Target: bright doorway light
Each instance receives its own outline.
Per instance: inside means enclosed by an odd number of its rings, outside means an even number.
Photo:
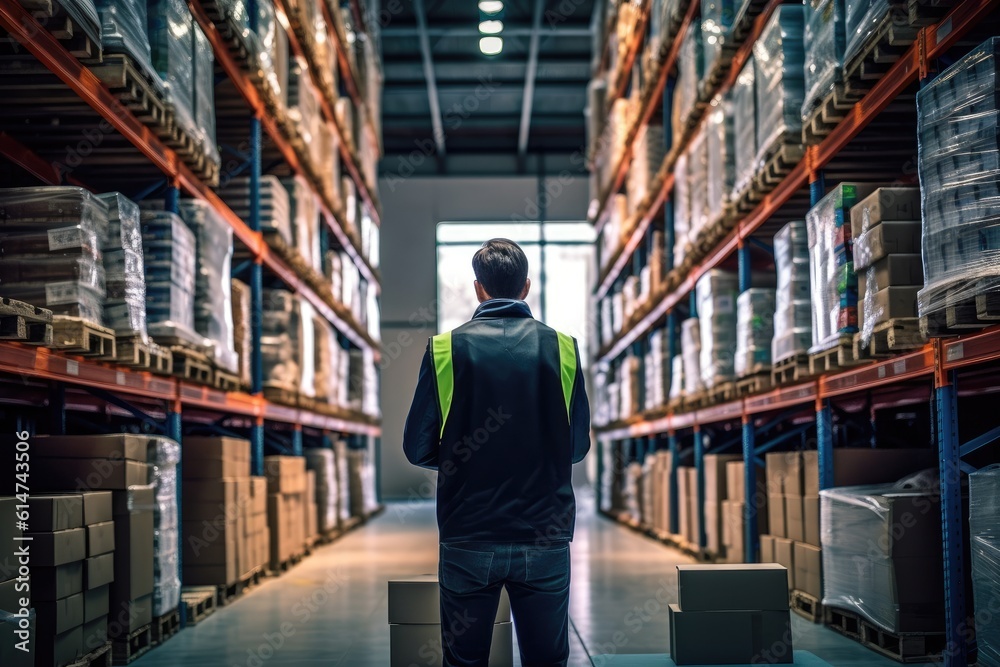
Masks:
[[[499,54],[502,50],[503,46],[503,41],[502,37],[491,36],[487,37],[481,37],[479,44],[482,54],[490,56]]]
[[[503,2],[500,0],[481,0],[478,4],[479,10],[486,14],[496,14],[503,10],[504,6]]]
[[[491,35],[495,35],[501,33],[503,29],[503,22],[499,20],[487,20],[485,21],[481,21],[479,25],[479,31],[484,34]]]

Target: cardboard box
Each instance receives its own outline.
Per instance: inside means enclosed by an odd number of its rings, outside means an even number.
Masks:
[[[234,558],[225,564],[205,565],[183,565],[183,580],[185,584],[210,586],[215,585],[225,585],[236,582],[242,574],[237,569]]]
[[[393,579],[388,582],[388,623],[393,624],[440,624],[440,594],[437,574],[428,574],[403,578]],[[506,590],[503,588],[494,623],[511,622],[510,602]]]
[[[804,526],[804,541],[808,544],[819,547],[821,536],[820,509],[820,500],[818,496],[805,496],[803,500]]]
[[[897,286],[895,287],[888,287],[866,297],[865,308],[858,308],[862,318],[862,326],[873,328],[892,319],[917,317],[917,295],[923,286]],[[864,279],[861,279],[861,288],[865,289]]]
[[[677,472],[678,494],[678,529],[681,536],[686,540],[690,542],[693,531],[691,526],[692,514],[689,506],[691,494],[689,489],[690,479],[688,472],[690,468],[686,467],[678,467]]]
[[[775,561],[787,569],[788,575],[788,589],[791,590],[796,587],[795,574],[794,551],[794,541],[783,537],[774,537]]]
[[[774,536],[768,535],[760,535],[760,563],[776,563],[775,556],[775,540]]]
[[[820,548],[796,541],[793,548],[793,559],[795,567],[794,579],[795,583],[795,588],[821,600],[823,596],[822,583],[822,552]]]
[[[767,507],[768,521],[768,533],[777,537],[785,537],[787,534],[787,521],[785,513],[785,507],[784,496],[780,495],[772,495],[768,497]]]
[[[82,592],[85,588],[84,583],[84,576],[85,564],[83,560],[79,560],[53,567],[32,567],[30,576],[31,590],[31,597],[33,601],[52,601]]]
[[[66,530],[50,532],[27,533],[32,538],[31,547],[32,566],[51,567],[82,560],[86,557],[86,531],[82,527]]]
[[[42,634],[41,626],[38,626],[32,642],[35,654],[35,663],[36,667],[51,665],[57,667],[72,662],[83,655],[83,626],[77,626],[62,634],[50,638],[45,641],[36,641],[35,638]],[[39,619],[40,614],[36,614],[36,624]]]
[[[785,664],[791,664],[793,657],[789,611],[682,611],[678,605],[671,605],[667,608],[670,633],[670,656],[676,665],[758,664],[763,662]],[[718,641],[723,636],[726,641]]]
[[[48,637],[64,633],[83,624],[84,615],[83,608],[83,593],[78,593],[55,601],[32,603],[36,612],[39,643],[43,642]]]
[[[786,568],[774,563],[763,564],[721,565],[677,565],[678,591],[679,608],[685,611],[721,611],[788,610],[788,588]]]
[[[895,253],[919,253],[921,249],[921,234],[922,224],[920,219],[909,221],[886,221],[854,239],[854,248],[855,270],[860,272],[871,264],[885,257]]]
[[[250,441],[242,439],[227,437],[185,437],[182,444],[182,456],[185,463],[197,461],[197,464],[183,466],[183,477],[187,479],[245,478],[250,476]]]
[[[251,477],[252,508],[251,512],[255,515],[267,515],[267,477],[259,476],[261,477]]]
[[[114,581],[115,575],[115,554],[112,552],[86,559],[84,573],[84,587],[88,590],[107,585]]]
[[[278,493],[297,494],[306,492],[306,474],[305,461],[304,457],[284,456],[269,456],[264,458],[264,470],[268,483],[268,493]]]
[[[798,496],[784,496],[786,527],[786,537],[795,541],[805,541],[804,507],[802,497]]]
[[[89,525],[107,522],[113,520],[113,493],[110,491],[88,491],[80,494],[83,504],[83,521],[84,525]]]
[[[152,511],[131,512],[128,516],[120,516],[115,518],[115,531],[116,549],[114,553],[114,579],[111,590],[113,604],[127,600],[136,600],[153,592],[154,579],[154,563],[153,552],[154,530],[154,519]]]
[[[114,551],[115,545],[114,538],[115,534],[113,521],[109,520],[101,523],[86,525],[87,557],[96,556]]]
[[[133,511],[152,508],[156,505],[155,488],[151,486],[140,486],[122,491],[112,493],[112,501],[113,519],[121,516],[128,517]]]
[[[83,592],[84,604],[84,622],[86,623],[102,616],[107,618],[110,608],[110,585],[105,585],[88,590]]]
[[[728,498],[728,479],[727,472],[729,464],[735,462],[742,464],[742,457],[738,455],[718,455],[710,454],[704,456],[705,486],[705,502],[720,502]],[[733,499],[742,499],[742,495]]]
[[[150,465],[132,460],[84,458],[45,458],[37,461],[35,474],[45,479],[44,485],[50,488],[87,490],[125,490],[129,487],[149,484]]]
[[[766,470],[767,496],[786,495],[804,495],[801,452],[793,451],[791,452],[774,452],[766,454]]]
[[[909,254],[892,254],[874,262],[864,270],[858,272],[859,281],[859,296],[863,298],[866,292],[877,292],[890,287],[913,286],[923,287],[924,278],[921,254],[916,252]]]
[[[850,211],[852,234],[855,239],[865,230],[870,229],[886,221],[900,221],[919,220],[921,216],[921,199],[919,187],[882,187],[852,207]]]
[[[33,458],[122,459],[144,463],[148,462],[147,450],[150,438],[144,435],[118,433],[114,434],[81,436],[77,435],[42,435],[34,436],[31,441],[31,454]]]
[[[205,521],[212,522],[229,519],[234,519],[240,510],[239,498],[240,486],[239,480],[232,478],[223,479],[185,480],[182,498],[182,514],[185,522],[200,522]],[[253,501],[247,500],[247,504]]]
[[[722,532],[723,528],[723,523],[721,509],[721,503],[714,501],[705,501],[704,509],[706,528],[706,547],[710,553],[720,553],[723,546]]]
[[[930,468],[936,468],[938,464],[936,454],[930,448],[884,449],[858,448],[836,448],[832,451],[834,456],[833,473],[833,486],[849,486],[895,482],[909,474]],[[814,451],[802,452],[805,483],[804,496],[819,496],[818,452]]]
[[[742,461],[732,461],[727,463],[726,468],[727,489],[726,498],[730,500],[738,500],[745,501],[745,469]]]
[[[81,495],[55,495],[41,494],[29,496],[28,502],[30,515],[28,523],[32,531],[41,532],[51,532],[83,527],[83,500]]]
[[[692,467],[687,469],[688,479],[687,489],[689,494],[688,498],[687,509],[689,513],[689,524],[691,533],[689,537],[689,542],[693,545],[700,545],[702,529],[700,521],[698,494],[698,477],[696,468]]]
[[[82,627],[82,653],[87,654],[99,648],[107,642],[109,622],[106,615],[91,620],[84,623]]]
[[[152,604],[153,598],[152,594],[142,596],[132,600],[122,601],[115,600],[113,589],[111,595],[111,607],[109,611],[109,632],[110,638],[125,637],[132,632],[152,622]]]
[[[392,624],[390,628],[390,667],[411,667],[415,664],[426,665],[442,664],[443,656],[441,641],[441,626],[437,624],[422,624],[418,625]],[[513,636],[511,623],[496,623],[493,627],[493,633],[488,667],[513,667]]]

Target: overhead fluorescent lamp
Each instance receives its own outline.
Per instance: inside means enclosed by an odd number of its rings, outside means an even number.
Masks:
[[[503,46],[503,40],[501,37],[491,36],[481,38],[479,44],[481,52],[485,55],[490,56],[499,54],[502,50]]]
[[[479,30],[482,34],[493,35],[501,33],[503,29],[503,22],[499,20],[486,20],[479,23]]]
[[[478,4],[479,10],[487,14],[496,14],[503,10],[504,6],[502,0],[480,0]]]

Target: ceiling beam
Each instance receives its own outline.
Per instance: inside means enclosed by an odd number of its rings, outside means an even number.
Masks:
[[[526,153],[529,135],[538,61],[541,23],[545,4],[544,0],[534,0],[533,21],[523,95],[518,144],[518,155],[523,158]]]
[[[423,0],[414,0],[414,9],[418,25],[420,46],[421,50],[434,138],[438,156],[446,156],[445,138],[441,110],[436,83],[435,74],[431,51]]]
[[[478,28],[474,25],[470,26],[442,27],[438,26],[426,28],[428,36],[434,38],[463,37],[480,36]],[[539,29],[539,34],[544,37],[592,37],[591,27],[585,26],[568,26],[566,27],[547,27]],[[383,39],[395,37],[412,37],[419,36],[420,32],[419,26],[390,26],[382,29],[381,34]],[[501,37],[528,37],[532,35],[532,26],[513,26],[505,25]]]

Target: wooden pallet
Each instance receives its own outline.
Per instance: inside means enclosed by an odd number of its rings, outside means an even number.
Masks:
[[[804,121],[802,140],[804,145],[817,145],[849,114],[861,97],[860,95],[848,93],[845,85],[841,82],[837,82],[829,95],[824,99],[818,102],[808,118]]]
[[[891,355],[895,353],[922,348],[927,340],[921,332],[919,318],[896,318],[875,326],[868,347],[870,356]]]
[[[851,611],[826,606],[823,610],[823,622],[827,626],[876,652],[900,662],[932,662],[937,663],[947,643],[945,633],[896,633],[890,632],[870,622],[861,616]]]
[[[772,373],[771,369],[754,372],[741,378],[736,381],[736,393],[737,397],[761,393],[770,389],[773,386]]]
[[[124,639],[120,639],[112,641],[112,659],[114,665],[123,665],[131,663],[149,651],[152,647],[152,636],[151,625],[147,625],[132,632]]]
[[[1000,291],[996,278],[982,281],[970,281],[956,280],[951,287],[936,294],[935,310],[920,318],[920,333],[925,337],[943,337],[952,336],[997,324],[1000,319]]]
[[[187,625],[195,625],[209,616],[216,610],[217,590],[213,587],[186,587],[182,590],[181,601],[185,608],[185,620]]]
[[[737,397],[736,381],[719,382],[705,391],[707,404],[712,405],[723,403],[733,400]]]
[[[53,316],[53,348],[62,350],[77,354],[112,360],[116,358],[116,338],[113,330],[79,318],[59,316]]]
[[[766,153],[764,164],[755,177],[755,187],[758,193],[765,194],[773,190],[798,164],[804,156],[805,152],[804,146],[798,143],[791,143],[784,136],[779,142],[771,146]],[[795,141],[799,140],[798,136]]]
[[[169,347],[173,359],[172,374],[187,380],[201,384],[212,385],[213,368],[208,356],[202,352],[185,345],[174,344]]]
[[[824,350],[809,355],[809,371],[811,375],[818,375],[843,368],[852,366],[857,363],[854,356],[854,334],[841,334],[831,346]]]
[[[143,68],[136,66],[130,57],[124,54],[107,54],[100,65],[90,67],[91,71],[100,79],[137,118],[146,125],[161,139],[172,135],[174,122],[172,113],[168,111],[161,85],[156,81]]]
[[[213,372],[212,385],[217,389],[224,391],[239,391],[242,385],[238,374],[235,374],[215,366]]]
[[[790,598],[790,609],[800,616],[813,623],[822,623],[824,616],[823,606],[821,600],[803,591],[797,590],[792,590]]]
[[[789,384],[803,380],[813,375],[810,369],[808,354],[797,354],[772,364],[771,379],[773,385]]]
[[[102,646],[66,665],[66,667],[111,667],[112,663],[112,644],[109,641]]]
[[[882,77],[910,46],[916,40],[919,28],[910,24],[909,13],[906,0],[893,0],[888,11],[870,35],[863,47],[844,64],[843,73],[843,81],[848,92],[854,95],[864,94]]]
[[[148,370],[154,373],[169,375],[173,374],[173,356],[171,350],[160,346],[148,339],[138,335],[119,335],[116,340],[116,358],[119,363],[135,368]]]
[[[152,629],[152,646],[157,646],[163,643],[180,631],[181,627],[180,618],[180,610],[177,608],[159,617],[154,618],[151,625]]]
[[[939,22],[960,0],[908,0],[907,7],[909,24],[914,27],[919,28],[926,27]]]
[[[35,306],[21,301],[0,297],[0,340],[12,340],[30,344],[51,346],[53,343],[52,310]]]
[[[265,385],[263,388],[263,394],[266,399],[271,402],[291,407],[298,407],[299,403],[299,393],[295,390],[289,387],[274,385]]]
[[[53,0],[20,0],[19,4],[30,11],[37,21],[58,40],[62,43],[71,54],[82,62],[87,63],[100,63],[102,57],[101,44],[90,39],[58,3]]]

